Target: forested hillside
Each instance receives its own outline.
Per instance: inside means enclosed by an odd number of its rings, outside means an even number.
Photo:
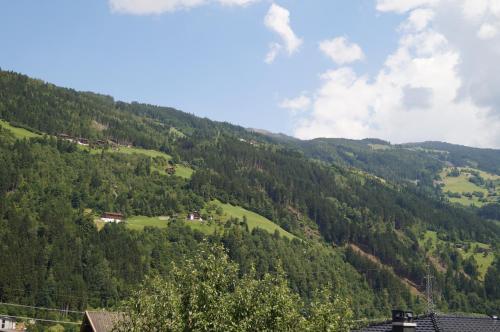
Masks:
[[[193,254],[205,240],[223,244],[243,275],[254,266],[260,277],[282,265],[291,288],[307,301],[319,287],[333,284],[336,291],[349,298],[356,317],[386,316],[392,307],[410,307],[418,312],[423,310],[424,277],[429,269],[435,278],[435,299],[440,310],[492,313],[500,311],[499,224],[475,210],[450,204],[433,183],[445,163],[472,162],[495,173],[496,151],[475,151],[467,157],[446,146],[394,146],[379,140],[350,141],[321,139],[308,141],[265,135],[229,124],[202,119],[173,109],[136,103],[115,102],[111,97],[61,88],[11,72],[0,74],[0,119],[39,135],[26,139],[3,125],[0,135],[0,260],[13,268],[0,270],[0,301],[80,309],[91,307],[112,307],[127,296],[145,276],[155,272],[166,276],[171,262],[180,262]],[[214,232],[204,234],[186,227],[185,214],[191,211],[202,211],[214,200],[246,209],[270,220],[295,236],[293,240],[257,228],[250,231],[246,220],[228,219]],[[131,230],[123,224],[106,226],[99,230],[93,219],[105,211],[119,211],[127,216],[169,217],[166,228],[145,227],[142,231]],[[108,145],[92,147],[92,143],[104,140],[126,145],[159,151],[164,154],[125,153]],[[481,273],[477,253],[463,250],[463,245],[485,249],[480,253],[492,258]],[[164,170],[168,164],[181,165],[194,173],[187,176],[166,174]],[[88,149],[57,136],[62,134],[88,139],[91,145]],[[428,242],[429,234],[435,234],[435,241]]]

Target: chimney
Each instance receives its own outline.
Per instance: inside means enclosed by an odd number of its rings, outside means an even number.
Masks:
[[[416,328],[417,324],[413,320],[413,312],[409,311],[397,310],[392,310],[392,332],[416,332]]]

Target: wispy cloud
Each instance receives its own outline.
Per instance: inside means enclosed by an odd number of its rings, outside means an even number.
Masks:
[[[268,64],[271,64],[275,59],[281,50],[282,48],[281,44],[277,43],[271,43],[269,47],[269,49],[268,53],[267,53],[264,61]]]
[[[299,96],[298,97],[289,99],[287,98],[283,100],[279,103],[279,107],[290,110],[291,111],[295,113],[309,109],[311,105],[311,99],[304,94],[303,94]]]
[[[169,12],[197,7],[211,3],[218,3],[225,6],[246,6],[259,1],[260,0],[109,0],[109,4],[112,11],[116,13],[139,15],[157,15]]]
[[[391,12],[404,13],[419,7],[432,5],[437,3],[442,0],[377,0],[377,10],[384,12]],[[483,0],[478,0],[481,1]]]
[[[266,56],[265,61],[268,63],[272,63],[282,48],[286,50],[289,55],[295,53],[300,47],[303,41],[293,31],[290,24],[290,12],[285,8],[273,3],[269,9],[264,21],[266,27],[278,34],[281,39],[281,43],[274,43],[270,45],[270,50]]]

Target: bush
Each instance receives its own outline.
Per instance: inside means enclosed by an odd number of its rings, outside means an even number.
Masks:
[[[469,182],[470,182],[479,186],[483,186],[485,183],[484,179],[480,176],[478,175],[473,175],[469,177]]]

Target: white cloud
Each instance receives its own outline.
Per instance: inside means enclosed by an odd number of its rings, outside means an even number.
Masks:
[[[266,16],[265,15],[264,23],[266,27],[278,34],[282,41],[282,45],[277,43],[272,44],[269,52],[266,57],[266,62],[269,63],[273,62],[283,45],[289,55],[293,54],[295,52],[300,48],[302,41],[293,31],[290,24],[290,13],[287,9],[273,3],[270,7]]]
[[[319,47],[321,51],[335,62],[340,65],[354,62],[360,60],[364,58],[364,54],[362,50],[358,45],[354,43],[350,43],[346,37],[338,37],[333,39],[320,42]]]
[[[230,6],[246,6],[256,2],[260,0],[218,0],[219,3],[223,5]]]
[[[492,24],[484,23],[480,28],[477,34],[479,38],[483,39],[485,40],[494,38],[498,33],[498,28]]]
[[[384,12],[388,12],[392,11],[394,12],[403,13],[416,8],[424,6],[428,6],[439,2],[441,0],[377,0],[377,10]]]
[[[144,15],[159,14],[197,7],[211,3],[218,3],[225,6],[245,6],[260,0],[109,0],[109,4],[112,12],[137,15]]]
[[[397,142],[439,140],[475,146],[500,147],[500,91],[496,87],[500,86],[500,68],[497,64],[500,53],[500,36],[484,25],[490,24],[497,28],[500,18],[500,1],[482,0],[398,1],[378,0],[378,10],[406,13],[407,19],[402,25],[400,40],[397,49],[388,56],[384,64],[374,76],[358,75],[350,66],[324,72],[321,76],[321,83],[312,100],[311,111],[303,113],[296,120],[295,135],[301,138],[326,137],[342,137],[355,138],[378,137]]]
[[[430,22],[434,17],[434,10],[420,8],[412,11],[407,21],[402,25],[403,29],[410,30],[420,31],[427,27]]]
[[[271,43],[269,47],[269,50],[264,60],[267,64],[272,64],[279,53],[281,51],[282,47],[279,43]]]
[[[293,112],[291,113],[296,113],[300,111],[304,111],[308,109],[311,105],[311,99],[304,94],[301,95],[295,98],[289,99],[285,99],[280,102],[279,107],[287,109],[291,111]]]

